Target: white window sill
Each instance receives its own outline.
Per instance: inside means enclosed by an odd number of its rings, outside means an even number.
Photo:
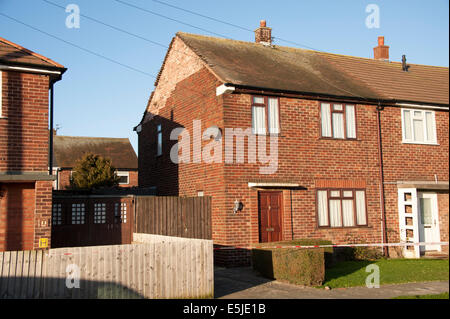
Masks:
[[[425,145],[438,146],[441,145],[435,142],[418,142],[406,141],[402,141],[403,144],[410,144]]]

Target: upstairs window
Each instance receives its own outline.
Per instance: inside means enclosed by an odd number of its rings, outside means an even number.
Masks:
[[[125,185],[129,184],[129,172],[118,171],[117,173],[116,171],[116,175],[119,179],[119,184],[121,185]]]
[[[162,126],[163,125],[159,124],[157,126],[157,143],[156,156],[158,156],[162,155]]]
[[[279,125],[279,102],[278,98],[264,97],[256,96],[252,98],[252,130],[253,134],[260,134],[264,135],[268,133],[271,134],[279,134],[280,130]]]
[[[437,144],[436,134],[435,113],[434,111],[419,110],[413,109],[402,109],[402,135],[404,143],[431,144]]]
[[[356,139],[356,119],[355,106],[346,104],[334,103],[321,103],[320,107],[321,123],[321,136],[325,138],[346,139]]]

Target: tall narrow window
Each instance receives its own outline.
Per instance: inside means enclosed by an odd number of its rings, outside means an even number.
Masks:
[[[267,132],[270,134],[279,134],[280,130],[279,123],[279,102],[278,98],[258,97],[252,97],[252,130],[253,134],[267,134]]]
[[[162,126],[163,125],[159,124],[157,126],[157,146],[156,155],[158,156],[162,155]]]
[[[437,144],[436,136],[435,111],[420,110],[406,109],[402,109],[402,128],[403,142],[407,143],[430,144]]]
[[[320,113],[321,117],[321,136],[323,137],[339,139],[356,139],[356,114],[354,105],[347,105],[335,103],[321,103],[321,109]]]

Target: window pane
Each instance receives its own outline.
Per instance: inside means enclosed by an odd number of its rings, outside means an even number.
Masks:
[[[329,224],[328,220],[327,201],[327,192],[325,191],[319,191],[317,192],[318,210],[318,216],[319,226],[328,226]]]
[[[354,223],[353,201],[354,200],[344,200],[342,201],[343,213],[343,222],[345,227],[355,226]]]
[[[346,108],[346,122],[347,128],[346,126],[347,132],[347,138],[356,138],[356,132],[355,113],[355,109],[353,105],[347,105]]]
[[[413,120],[414,134],[414,141],[419,142],[423,142],[424,140],[424,133],[423,120],[415,119]]]
[[[342,226],[341,215],[341,201],[339,200],[331,200],[329,201],[330,207],[330,226],[333,227],[340,227]]]
[[[366,219],[366,215],[365,196],[364,191],[356,191],[355,198],[356,196],[356,200],[357,220],[357,224],[360,225],[366,225],[367,223]]]
[[[252,109],[253,117],[253,133],[256,134],[264,134],[266,133],[265,122],[266,124],[265,113],[265,108],[263,107],[257,107],[255,105]]]
[[[352,197],[353,195],[353,191],[343,191],[343,197]]]
[[[264,97],[254,97],[253,99],[253,103],[259,104],[263,104],[265,103],[264,101]]]
[[[426,112],[425,115],[426,122],[427,140],[429,142],[435,142],[434,127],[433,119],[433,115],[432,112]]]
[[[330,193],[331,197],[340,197],[340,191],[331,191]]]
[[[325,103],[321,104],[321,119],[322,123],[321,124],[321,128],[322,136],[325,137],[330,137],[332,136],[331,131],[331,119],[330,104],[326,104]]]
[[[268,113],[269,125],[269,133],[278,134],[279,132],[279,116],[278,99],[270,98],[269,99],[269,103],[268,107],[269,115]]]
[[[343,105],[338,104],[334,104],[333,106],[333,110],[336,111],[343,111]]]
[[[333,124],[333,137],[338,138],[344,138],[344,115],[341,113],[334,113],[332,114]]]
[[[158,139],[157,142],[157,155],[161,155],[162,153],[162,134],[163,133],[159,132],[157,138]]]
[[[420,198],[420,205],[421,217],[421,221],[422,225],[428,225],[432,224],[432,216],[431,199],[429,198]]]
[[[403,119],[404,121],[403,126],[404,132],[404,136],[405,140],[411,140],[412,138],[411,119],[411,115],[409,110],[404,110],[403,113],[404,118]]]

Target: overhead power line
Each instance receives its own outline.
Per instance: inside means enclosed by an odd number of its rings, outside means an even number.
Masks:
[[[115,1],[122,4],[150,14],[172,21],[191,27],[205,32],[229,39],[231,37],[229,37],[225,35],[208,30],[204,28],[198,27],[189,23],[181,21],[182,20],[175,19],[167,16],[147,9],[122,0],[113,0]]]
[[[18,23],[29,28],[53,38],[66,44],[81,50],[90,54],[106,60],[112,63],[119,65],[128,69],[156,79],[156,76],[126,64],[113,59],[93,51],[71,42],[63,39],[31,25],[21,21],[4,13],[0,12],[0,15]]]
[[[230,26],[246,31],[253,33],[254,33],[254,30],[241,26],[216,18],[206,15],[187,9],[167,3],[163,1],[157,0],[152,0],[153,2],[182,11],[213,21],[221,23]],[[301,43],[285,39],[278,37],[274,37],[272,38],[286,43],[288,43],[293,44],[300,47],[309,49],[321,52],[324,52],[321,50],[319,50]],[[118,1],[120,0],[116,0],[114,1]]]

